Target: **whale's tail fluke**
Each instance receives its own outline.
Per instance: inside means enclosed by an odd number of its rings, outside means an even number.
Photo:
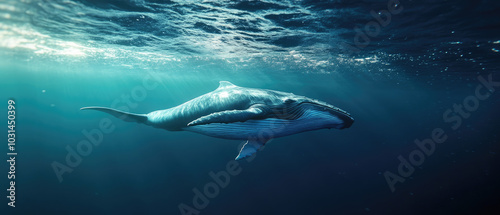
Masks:
[[[102,107],[82,107],[84,108],[80,108],[80,110],[95,110],[107,113],[114,116],[115,117],[123,120],[129,122],[145,123],[149,120],[148,119],[147,115],[143,114],[138,114],[130,113],[110,108]]]

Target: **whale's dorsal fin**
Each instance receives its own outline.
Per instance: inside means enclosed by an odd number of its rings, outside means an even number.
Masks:
[[[226,88],[237,87],[237,86],[233,84],[228,81],[220,81],[219,83],[219,87],[216,89],[222,89]]]

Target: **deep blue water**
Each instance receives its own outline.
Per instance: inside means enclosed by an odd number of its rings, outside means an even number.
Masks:
[[[50,1],[0,1],[0,53],[1,115],[7,117],[7,101],[12,98],[16,103],[16,208],[8,207],[8,178],[1,179],[1,214],[183,214],[178,206],[190,207],[195,214],[499,214],[499,208],[500,96],[500,57],[500,3],[496,1],[399,1],[396,6],[387,0],[333,1],[86,1],[57,0]],[[218,82],[224,80],[245,87],[279,90],[322,100],[348,111],[356,120],[351,128],[312,131],[272,140],[252,161],[238,161],[238,174],[231,176],[227,185],[205,201],[208,205],[197,208],[193,201],[195,192],[214,182],[209,172],[222,172],[237,154],[242,141],[218,139],[188,132],[170,132],[112,118],[103,113],[79,111],[84,106],[113,106],[136,113],[146,113],[175,106],[217,88]],[[80,162],[59,178],[53,168],[55,162],[67,166],[66,155],[82,141],[90,140],[84,133],[97,131],[103,119],[110,119],[113,126]],[[447,139],[442,143],[435,143],[433,152],[426,155],[414,142],[430,139]],[[415,153],[425,155],[411,167],[398,172],[399,156],[408,161]],[[393,191],[385,178],[392,173],[405,182],[395,182]],[[9,163],[0,162],[0,176],[8,177]],[[6,140],[1,155],[4,160],[9,159]],[[145,80],[153,86],[146,89]],[[2,131],[7,137],[8,127]]]

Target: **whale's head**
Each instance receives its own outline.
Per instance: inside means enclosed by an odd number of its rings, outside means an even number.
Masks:
[[[290,94],[281,97],[281,103],[280,108],[273,109],[275,112],[278,118],[282,118],[296,121],[310,129],[332,128],[341,129],[348,128],[353,124],[354,120],[349,113],[339,108],[325,102],[298,95]]]

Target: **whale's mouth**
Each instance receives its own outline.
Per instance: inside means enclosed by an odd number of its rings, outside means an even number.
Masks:
[[[306,112],[311,110],[319,112],[326,113],[339,120],[342,121],[340,127],[335,127],[340,129],[348,128],[353,124],[354,120],[349,113],[341,109],[329,104],[323,102],[317,101],[301,101],[303,102],[289,103],[286,107],[276,108],[270,108],[275,118],[290,120],[295,120],[301,118]]]
[[[320,111],[327,112],[335,117],[339,119],[343,122],[341,127],[337,127],[340,129],[348,128],[353,124],[354,120],[348,112],[332,105],[325,103],[321,102],[312,102],[306,101],[301,103],[301,105],[309,105]]]

